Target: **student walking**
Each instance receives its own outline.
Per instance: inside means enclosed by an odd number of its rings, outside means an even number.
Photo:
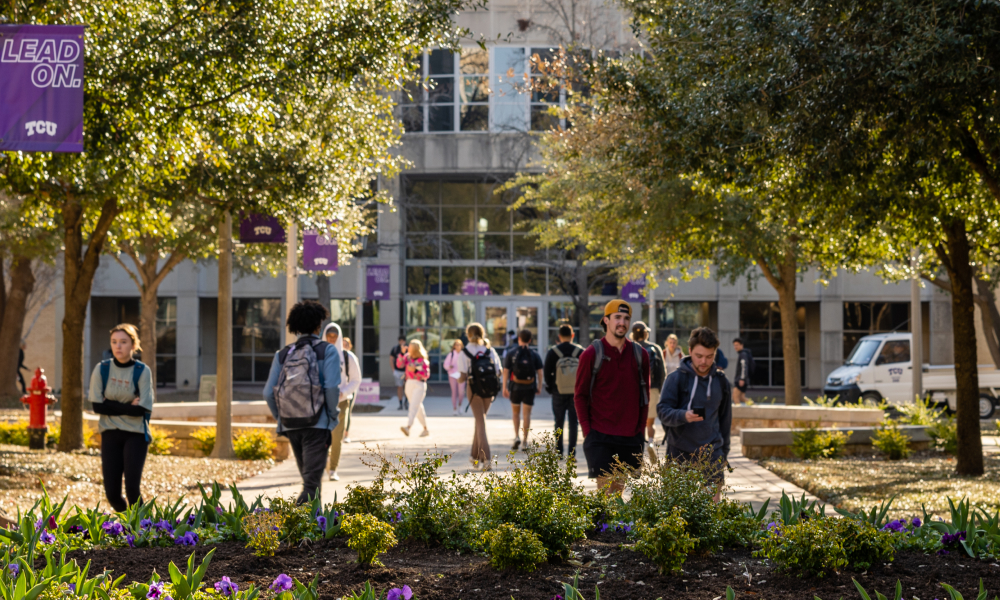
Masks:
[[[751,376],[755,368],[755,362],[750,350],[745,347],[742,338],[737,337],[733,342],[737,363],[732,394],[734,404],[743,404],[746,400],[746,392],[748,388]]]
[[[445,359],[444,364],[444,368],[448,375],[451,392],[451,397],[453,408],[453,416],[458,416],[462,401],[465,395],[465,390],[466,384],[459,381],[461,377],[462,372],[459,367],[459,358],[462,354],[464,347],[464,343],[459,338],[453,341],[452,350]]]
[[[112,358],[101,361],[92,372],[89,389],[89,396],[94,412],[100,415],[98,426],[101,436],[101,451],[102,473],[106,498],[115,511],[122,512],[132,505],[141,504],[141,480],[149,443],[151,439],[148,422],[154,405],[154,392],[150,369],[141,362],[134,360],[133,355],[142,351],[136,326],[127,323],[115,326],[110,332]],[[123,476],[125,484],[125,498],[121,497]]]
[[[330,481],[339,481],[338,470],[343,443],[350,426],[351,415],[356,394],[361,382],[361,372],[357,358],[347,347],[348,340],[342,336],[342,331],[337,323],[329,323],[324,330],[323,335],[324,340],[334,348],[341,357],[341,382],[339,386],[339,398],[338,407],[340,411],[339,422],[332,432],[328,463],[329,477]]]
[[[427,383],[430,373],[428,354],[420,341],[415,339],[410,342],[408,352],[405,359],[406,395],[410,403],[409,407],[408,424],[401,427],[401,431],[408,437],[415,420],[419,420],[424,429],[419,437],[426,437],[430,435],[427,426],[425,410],[423,404],[427,390]]]
[[[485,337],[485,330],[480,323],[471,323],[465,328],[468,341],[459,357],[460,382],[468,384],[467,390],[471,409],[475,420],[475,427],[470,459],[474,467],[478,467],[488,471],[492,464],[492,456],[486,433],[485,418],[495,397],[501,390],[501,376],[502,368],[500,358]]]
[[[322,480],[332,439],[332,431],[339,425],[340,415],[341,353],[334,347],[319,338],[321,325],[328,315],[327,309],[317,302],[308,300],[293,305],[285,322],[289,331],[299,336],[297,341],[276,352],[263,393],[264,398],[277,424],[277,434],[288,438],[304,485],[296,503],[301,504],[320,497]]]
[[[398,410],[402,410],[409,407],[408,401],[405,394],[405,384],[406,380],[405,373],[405,357],[408,352],[408,342],[404,336],[398,337],[398,344],[391,349],[390,354],[390,359],[393,366],[393,374],[397,388],[397,395],[399,402]]]
[[[669,376],[673,372],[677,370],[680,366],[681,360],[684,356],[679,344],[678,338],[676,334],[671,333],[667,338],[664,348],[663,357],[664,355],[665,377]]]
[[[682,360],[681,367],[667,378],[658,402],[658,414],[667,431],[667,455],[675,461],[690,462],[698,459],[703,452],[709,461],[707,474],[711,483],[717,487],[716,502],[721,498],[721,489],[724,483],[724,470],[730,448],[730,434],[732,415],[731,387],[724,373],[714,360],[720,342],[713,331],[705,326],[692,331],[689,341],[690,355]]]
[[[608,482],[617,458],[634,472],[641,468],[644,443],[644,431],[648,412],[650,363],[648,354],[641,346],[626,339],[631,319],[631,305],[623,300],[617,299],[606,304],[601,324],[606,336],[593,342],[580,356],[574,398],[577,413],[584,436],[584,453],[587,461],[589,476],[597,479],[598,488],[619,493],[624,487],[621,481]]]
[[[570,324],[562,324],[558,331],[559,343],[548,350],[543,366],[545,388],[552,396],[552,403],[555,426],[557,433],[557,447],[559,454],[563,456],[563,431],[568,431],[567,455],[575,454],[578,432],[578,423],[574,400],[574,392],[580,356],[585,349],[574,343],[574,330]]]
[[[520,418],[523,410],[523,441],[527,445],[530,426],[530,418],[536,394],[541,393],[543,378],[543,363],[538,354],[529,347],[533,334],[525,328],[519,332],[517,349],[509,353],[505,359],[502,379],[503,395],[511,401],[515,439],[511,449],[516,450],[521,446],[522,440],[519,434]]]
[[[343,439],[343,443],[351,443],[350,433],[350,429],[352,422],[351,416],[353,411],[357,394],[357,388],[350,403],[350,411],[347,416]],[[343,340],[344,344],[344,350],[348,351],[357,363],[359,366],[359,378],[360,376],[360,361],[353,352],[353,343],[349,337],[344,336]],[[359,379],[358,388],[360,388],[360,377]]]
[[[662,349],[657,345],[649,340],[649,330],[644,322],[638,321],[632,325],[631,334],[631,339],[645,349],[650,359],[650,389],[654,395],[661,389],[666,376]],[[656,402],[649,402],[646,424],[646,450],[652,460],[656,461],[655,439]]]

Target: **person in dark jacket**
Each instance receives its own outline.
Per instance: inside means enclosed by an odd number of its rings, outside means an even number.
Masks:
[[[732,416],[732,401],[731,386],[724,373],[715,362],[715,352],[719,345],[718,337],[707,326],[692,330],[689,342],[690,355],[682,360],[680,368],[668,376],[661,393],[657,409],[658,415],[667,431],[667,456],[676,461],[691,462],[707,456],[709,463],[706,473],[712,483],[717,486],[716,501],[721,498],[721,489],[724,482],[724,470],[730,448],[730,436]]]
[[[568,437],[567,455],[575,454],[578,434],[578,423],[573,392],[563,393],[560,389],[560,381],[562,381],[562,390],[568,390],[569,377],[575,382],[576,371],[571,368],[573,360],[577,361],[585,349],[573,342],[575,334],[572,325],[562,324],[558,331],[560,343],[549,349],[543,366],[545,388],[551,395],[555,427],[558,432],[557,447],[559,454],[563,456],[563,429],[567,425]],[[557,372],[560,359],[566,359],[564,363],[565,372],[560,376]]]
[[[17,376],[23,395],[27,395],[25,380],[21,372],[23,370],[28,371],[30,377],[31,371],[24,363],[26,346],[26,342],[22,342],[19,348],[17,371]]]
[[[632,325],[631,339],[646,350],[650,358],[650,390],[656,393],[661,389],[666,377],[663,350],[656,344],[649,340],[649,329],[643,321],[638,321]],[[647,438],[646,451],[654,463],[657,458],[655,447],[655,436],[656,402],[650,401],[646,425],[646,434]]]
[[[734,404],[741,404],[745,402],[746,398],[745,394],[748,388],[753,363],[754,363],[751,352],[745,348],[742,338],[736,338],[733,342],[733,346],[736,353],[736,371],[734,379],[733,400]]]

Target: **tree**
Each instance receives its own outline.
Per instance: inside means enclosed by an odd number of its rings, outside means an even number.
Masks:
[[[244,142],[247,148],[269,130],[280,110],[309,82],[348,86],[358,81],[391,89],[407,76],[408,58],[428,45],[452,44],[461,31],[451,23],[451,15],[467,4],[462,0],[437,0],[421,3],[361,1],[347,3],[262,0],[238,4],[213,2],[171,6],[144,0],[82,2],[64,0],[40,5],[24,1],[10,4],[21,23],[87,23],[84,119],[87,153],[76,155],[4,153],[5,176],[0,185],[59,211],[64,249],[65,314],[63,328],[62,434],[59,449],[70,450],[82,447],[82,348],[84,320],[93,279],[114,221],[120,215],[141,209],[144,187],[165,187],[186,177],[196,164],[225,165],[226,149]],[[274,200],[283,213],[298,214],[303,207]]]

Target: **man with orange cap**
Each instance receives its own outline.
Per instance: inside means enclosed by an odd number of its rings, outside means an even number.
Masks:
[[[608,482],[618,461],[635,472],[641,467],[645,440],[644,436],[649,400],[650,364],[649,355],[641,346],[627,339],[631,320],[631,305],[624,300],[616,299],[606,304],[601,324],[606,336],[593,342],[580,356],[574,398],[574,402],[584,438],[584,453],[587,460],[589,476],[597,479],[598,488],[620,491],[624,484],[620,481]]]

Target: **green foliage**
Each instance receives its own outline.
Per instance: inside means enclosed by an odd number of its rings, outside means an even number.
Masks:
[[[283,522],[281,515],[268,511],[260,511],[243,516],[241,521],[243,530],[248,537],[247,548],[251,548],[256,556],[262,557],[273,556],[280,544],[280,533]]]
[[[277,445],[272,435],[269,431],[262,429],[250,429],[234,436],[233,441],[233,447],[236,457],[241,460],[263,460],[271,458]]]
[[[793,496],[788,496],[783,490],[779,505],[779,509],[777,513],[784,525],[790,525],[797,524],[800,520],[821,518],[825,517],[825,505],[819,504],[817,500],[807,501],[805,492],[804,491],[801,498],[797,499]]]
[[[721,544],[724,548],[735,547],[750,547],[762,534],[762,526],[770,499],[766,500],[761,509],[755,512],[749,504],[745,504],[723,497],[716,507],[715,521],[723,524]]]
[[[810,518],[791,525],[783,525],[773,528],[754,555],[771,559],[779,568],[801,576],[822,577],[848,566],[855,569],[867,569],[880,561],[887,562],[895,557],[893,533],[881,531],[865,521],[848,518]]]
[[[349,487],[343,505],[343,511],[349,515],[354,514],[371,515],[381,519],[386,519],[387,515],[386,502],[389,496],[384,489],[384,481],[380,475],[370,486],[357,485]]]
[[[309,503],[298,505],[293,499],[273,498],[270,502],[270,511],[278,516],[281,520],[281,527],[282,531],[281,540],[285,541],[294,546],[300,542],[313,530],[315,523],[313,505]]]
[[[837,458],[842,454],[848,438],[854,432],[850,431],[846,432],[833,430],[829,431],[821,431],[814,423],[805,428],[793,431],[792,453],[798,458],[805,460],[809,460],[825,458]]]
[[[939,408],[927,400],[917,398],[913,404],[906,404],[895,407],[902,414],[898,420],[901,424],[923,426],[930,426],[937,423],[944,411],[943,407]]]
[[[954,415],[948,415],[941,419],[936,421],[928,428],[927,433],[931,438],[933,447],[943,451],[953,456],[957,455],[958,449],[958,432],[956,420]]]
[[[669,515],[664,517],[653,526],[640,522],[636,527],[636,536],[638,540],[634,548],[648,557],[659,567],[661,574],[665,574],[672,571],[680,571],[687,556],[695,547],[697,540],[691,538],[687,531],[687,524],[681,515],[681,508],[675,506]]]
[[[489,530],[482,534],[479,543],[489,558],[491,566],[497,569],[514,568],[527,571],[533,571],[537,566],[547,560],[548,555],[545,547],[536,533],[522,529],[508,523],[503,523],[499,527]]]
[[[886,420],[882,422],[876,429],[872,441],[872,445],[887,456],[891,460],[901,460],[906,458],[911,454],[910,443],[911,439],[909,435],[900,430],[898,423]]]
[[[20,420],[13,423],[5,422],[0,423],[0,443],[22,446],[29,446],[28,425],[28,421]]]
[[[149,428],[151,440],[148,447],[148,453],[152,455],[169,455],[175,444],[166,431],[158,427],[149,425]]]
[[[371,515],[365,514],[352,514],[344,517],[342,529],[349,537],[347,545],[358,554],[358,561],[361,566],[383,565],[378,559],[379,555],[396,545],[397,541],[391,526]]]
[[[209,456],[214,449],[216,433],[215,427],[206,427],[195,430],[191,435],[195,448],[201,452],[205,456]]]

